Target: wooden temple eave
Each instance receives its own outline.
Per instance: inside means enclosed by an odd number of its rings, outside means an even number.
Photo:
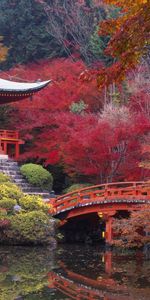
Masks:
[[[0,79],[0,105],[8,104],[9,103],[18,101],[31,97],[37,92],[46,87],[51,81],[52,80],[43,81],[39,81],[32,83],[15,82],[2,79]],[[19,138],[19,134],[18,131],[6,130],[0,130],[0,159],[6,159],[12,155],[13,149],[9,149],[12,147],[15,148],[14,158],[17,160],[19,158],[20,152],[19,146],[25,142]]]
[[[0,79],[0,105],[5,104],[22,100],[32,96],[37,92],[39,91],[48,85],[51,81],[51,80],[41,82],[27,83],[14,82],[6,80]]]

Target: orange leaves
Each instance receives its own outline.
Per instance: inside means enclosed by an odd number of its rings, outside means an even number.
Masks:
[[[131,0],[105,0],[105,3],[112,5],[115,5],[120,7],[127,8],[129,11],[131,7],[132,8],[136,8],[136,9],[143,5],[148,3],[150,1],[148,0],[133,0],[135,1]]]
[[[111,83],[113,82],[118,83],[123,80],[124,80],[124,65],[119,62],[117,62],[108,68],[104,68],[97,72],[97,84],[99,89],[101,90],[105,85],[107,86]]]
[[[118,235],[117,239],[113,241],[115,245],[122,246],[120,247],[127,248],[142,247],[150,242],[150,235],[148,234],[150,231],[150,206],[149,204],[147,205],[142,205],[140,209],[140,210],[132,212],[130,218],[126,219],[114,220],[114,227],[115,233],[119,234]]]
[[[122,17],[118,17],[118,19],[108,19],[102,22],[100,28],[99,33],[98,31],[99,35],[111,35],[115,33],[116,31],[116,30],[120,29],[120,24],[125,20],[125,16],[120,16]]]
[[[109,19],[101,23],[99,33],[101,35],[109,35],[111,38],[105,52],[115,58],[114,74],[112,74],[112,78],[108,77],[102,81],[110,84],[112,80],[122,80],[128,71],[136,66],[139,62],[141,57],[145,52],[150,39],[150,23],[149,19],[150,11],[150,1],[144,0],[119,0],[105,0],[105,3],[118,6],[123,9],[119,14],[118,19]],[[112,73],[112,66],[105,71],[106,75]],[[101,81],[98,74],[98,86],[101,87]],[[119,74],[118,71],[118,65],[119,67]],[[119,62],[116,65],[116,61]]]
[[[3,45],[2,42],[3,39],[0,35],[0,62],[6,61],[5,60],[7,56],[8,50],[8,48]]]

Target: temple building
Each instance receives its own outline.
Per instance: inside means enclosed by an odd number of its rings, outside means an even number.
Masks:
[[[2,79],[0,79],[0,105],[9,104],[7,103],[19,101],[33,96],[36,93],[47,86],[51,81],[50,80],[41,82],[39,81],[32,83],[15,82]],[[8,158],[8,156],[11,157],[16,160],[19,158],[20,145],[24,143],[19,137],[19,133],[18,131],[6,130],[2,129],[1,131],[0,129],[0,159]]]

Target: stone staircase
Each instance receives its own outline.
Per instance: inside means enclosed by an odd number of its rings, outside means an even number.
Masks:
[[[20,170],[19,166],[17,162],[10,159],[4,159],[0,158],[0,172],[1,172],[11,177],[12,181],[17,185],[20,187],[24,194],[37,195],[41,196],[44,200],[48,200],[50,197],[49,191],[43,190],[41,188],[35,187],[28,183],[21,173]]]

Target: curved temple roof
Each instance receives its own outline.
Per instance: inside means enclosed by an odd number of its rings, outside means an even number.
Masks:
[[[39,91],[48,85],[51,81],[51,80],[41,82],[39,81],[32,83],[15,82],[7,80],[1,79],[0,80],[0,104],[5,104],[11,102],[18,101],[27,98],[31,96],[35,93]]]

